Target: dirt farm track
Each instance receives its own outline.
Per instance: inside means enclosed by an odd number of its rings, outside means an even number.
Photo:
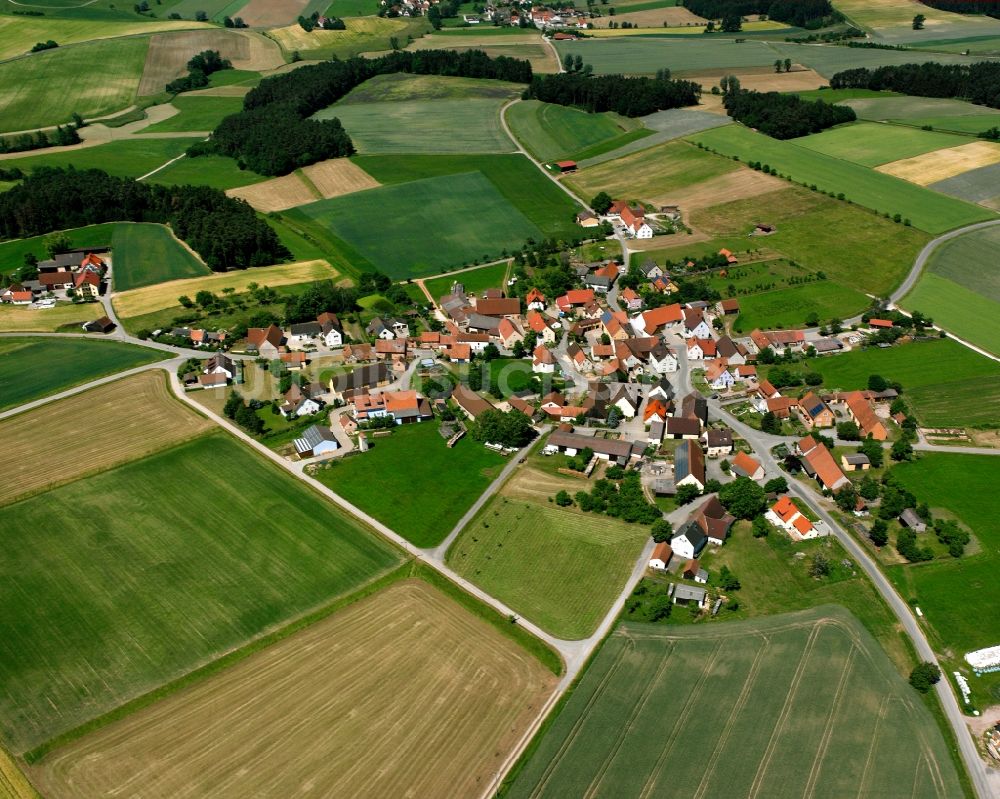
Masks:
[[[483,790],[552,689],[556,678],[509,639],[422,581],[408,580],[391,586],[214,676],[49,755],[30,772],[44,795],[56,799],[134,795],[140,790],[142,797],[392,797],[475,796]]]

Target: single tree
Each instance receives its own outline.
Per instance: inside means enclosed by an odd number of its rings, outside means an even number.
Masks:
[[[873,544],[878,547],[885,546],[888,542],[888,525],[883,519],[875,519],[869,532],[869,537]]]
[[[650,528],[651,535],[654,541],[658,543],[670,540],[673,534],[673,526],[667,519],[657,519]]]
[[[921,14],[914,15],[912,22],[912,30],[923,30],[926,19],[925,15]]]
[[[691,502],[699,496],[700,492],[698,488],[691,484],[685,484],[678,487],[676,492],[675,499],[678,505],[685,505]]]
[[[911,686],[921,693],[926,693],[930,691],[931,687],[939,681],[941,677],[941,672],[939,667],[935,663],[925,661],[918,664],[911,672],[909,679]]]
[[[764,508],[766,496],[763,488],[753,481],[746,477],[741,477],[723,486],[718,493],[720,501],[735,517],[742,519],[751,519],[758,515]]]

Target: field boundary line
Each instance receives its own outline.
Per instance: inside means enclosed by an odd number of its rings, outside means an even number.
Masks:
[[[530,795],[533,799],[539,796],[548,783],[562,758],[574,742],[586,720],[590,709],[602,697],[604,692],[624,660],[626,652],[635,648],[634,640],[627,636],[623,636],[624,643],[612,664],[588,700],[582,712],[548,765],[543,773],[541,778]]]
[[[797,692],[816,641],[820,632],[826,625],[821,621],[817,621],[814,625],[798,663],[781,712],[773,730],[753,782],[748,793],[748,799],[755,799],[760,790],[765,775],[777,745],[778,738],[790,714]]]
[[[698,679],[694,687],[690,692],[684,705],[678,715],[662,750],[649,774],[638,799],[648,799],[659,778],[661,770],[678,739],[680,731],[685,722],[689,710],[701,699],[701,695],[710,673],[714,667],[724,646],[725,640],[719,640],[709,660]]]
[[[598,771],[592,779],[590,785],[584,795],[584,799],[590,799],[594,797],[611,765],[622,747],[636,720],[644,710],[667,666],[671,661],[676,649],[675,644],[670,644],[670,648],[659,664],[653,678],[648,681],[638,701],[633,707],[626,724],[620,729],[616,740]]]
[[[763,644],[755,657],[740,693],[732,709],[721,734],[713,748],[713,753],[703,770],[703,777],[692,799],[701,799],[704,795],[716,765],[731,734],[737,720],[750,696],[764,656],[770,646],[770,638],[760,633]]]
[[[883,700],[880,706],[875,725],[871,735],[871,741],[861,780],[859,782],[859,789],[858,796],[863,797],[868,795],[869,791],[873,760],[875,751],[879,740],[880,728],[887,714],[889,705],[895,698],[888,694]]]
[[[326,199],[312,180],[305,172],[303,168],[299,168],[293,172],[312,194],[317,201],[320,200]]]
[[[851,649],[847,662],[842,671],[835,694],[834,701],[827,719],[823,735],[817,748],[804,792],[803,797],[812,797],[815,791],[816,785],[830,741],[832,737],[836,720],[844,694],[844,689],[853,670],[855,658],[858,652],[858,646],[854,645]]]

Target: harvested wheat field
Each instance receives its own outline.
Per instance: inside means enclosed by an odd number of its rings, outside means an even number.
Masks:
[[[807,91],[828,85],[829,81],[814,70],[793,64],[793,71],[779,73],[763,71],[735,72],[743,89],[765,92],[775,91],[780,92]],[[699,83],[708,93],[712,86],[718,86],[722,77],[718,75],[684,75],[684,79]]]
[[[324,199],[339,196],[377,187],[382,185],[353,162],[344,158],[323,161],[303,168],[302,173],[309,180]]]
[[[140,288],[116,294],[113,301],[118,316],[127,318],[152,312],[177,305],[178,297],[185,295],[192,297],[199,291],[221,292],[225,288],[232,287],[238,292],[246,291],[249,284],[254,283],[264,286],[276,286],[335,279],[340,275],[329,263],[323,260],[311,260],[300,262],[221,273],[215,273],[209,276],[176,280]]]
[[[319,199],[307,183],[295,172],[287,175],[247,186],[227,190],[226,194],[231,197],[243,199],[259,212],[266,213],[284,210],[315,201]]]
[[[0,332],[57,332],[61,327],[72,326],[75,332],[81,332],[80,327],[84,323],[98,318],[104,314],[102,303],[62,303],[51,309],[34,309],[23,306],[15,306],[5,303],[0,308]]]
[[[159,94],[167,83],[186,73],[186,64],[191,57],[205,50],[216,50],[231,61],[235,69],[261,71],[276,68],[284,63],[279,47],[270,39],[253,32],[216,29],[153,35],[151,39],[138,91],[139,97]]]
[[[703,27],[706,23],[705,19],[696,15],[682,6],[674,6],[633,12],[619,13],[612,19],[618,23],[627,22],[639,28],[655,28],[689,26],[696,26]],[[598,22],[598,27],[607,27],[607,24],[602,25]],[[627,12],[627,7],[622,10]]]
[[[292,24],[303,13],[309,4],[309,0],[250,0],[238,13],[249,27],[273,27]]]
[[[741,169],[710,179],[702,183],[680,189],[669,194],[669,204],[677,204],[687,217],[690,211],[748,198],[756,198],[762,195],[791,188],[790,184],[778,178],[754,170],[741,168]]]
[[[0,485],[0,506],[26,495],[80,478],[86,474],[103,471],[117,464],[137,459],[212,429],[212,421],[188,409],[172,395],[164,372],[157,369],[135,375],[0,421],[0,436],[5,444],[0,464],[6,477]]]
[[[557,680],[537,660],[482,620],[424,582],[409,579],[362,600],[214,676],[52,754],[31,771],[39,785],[50,799],[131,795],[141,784],[143,797],[259,796],[264,797],[313,796],[392,797],[476,796],[484,792],[511,749],[539,711]]]
[[[877,171],[883,172],[923,186],[954,177],[970,170],[1000,162],[1000,145],[984,141],[975,141],[962,145],[933,151],[914,157],[891,162],[877,167]]]
[[[40,799],[37,793],[23,774],[17,764],[7,752],[0,748],[0,799]]]

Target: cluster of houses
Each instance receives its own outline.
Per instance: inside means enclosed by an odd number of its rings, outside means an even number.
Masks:
[[[862,439],[870,436],[877,441],[885,441],[889,434],[886,421],[889,417],[889,404],[898,396],[898,392],[891,388],[878,392],[867,390],[863,391],[841,392],[819,395],[813,391],[808,391],[800,397],[785,396],[766,380],[760,380],[750,394],[753,406],[760,413],[772,412],[779,419],[790,418],[794,414],[807,430],[832,428],[837,422],[837,409],[857,425]]]
[[[16,305],[30,305],[35,303],[40,307],[53,306],[58,298],[64,300],[76,297],[86,301],[96,301],[104,291],[108,267],[107,247],[93,250],[75,250],[59,254],[50,259],[38,262],[36,266],[38,273],[37,278],[13,283],[0,291],[0,302]]]
[[[465,25],[472,26],[491,24],[518,27],[533,27],[545,31],[553,29],[586,29],[592,27],[591,14],[577,10],[572,6],[538,6],[528,2],[495,2],[491,1],[483,5],[482,11],[478,13],[462,13],[462,20]],[[432,8],[438,4],[439,0],[380,0],[380,5],[395,16],[408,17],[425,16]],[[321,17],[317,21],[318,27],[324,27],[319,23],[325,18]]]

